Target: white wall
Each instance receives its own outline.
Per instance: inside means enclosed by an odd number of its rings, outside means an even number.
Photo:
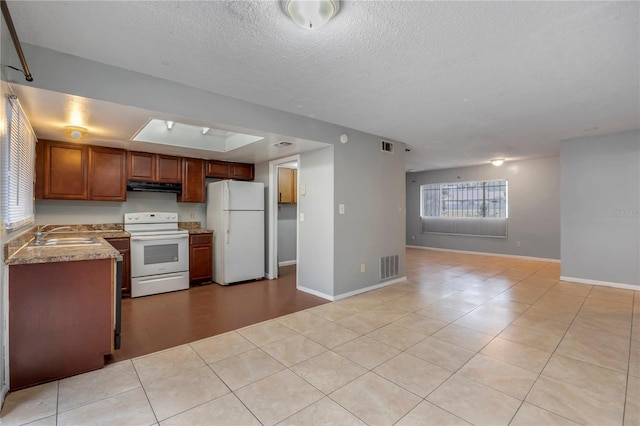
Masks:
[[[561,144],[562,174],[562,236],[562,256],[561,275],[569,280],[587,280],[640,287],[640,130],[565,141]]]
[[[545,158],[532,160],[508,162],[498,168],[490,164],[478,166],[406,174],[407,212],[406,242],[408,245],[522,256],[552,259],[560,259],[560,162],[558,158]],[[508,238],[495,238],[421,233],[420,204],[420,185],[430,183],[442,183],[500,179],[508,179]],[[517,241],[521,243],[518,248]]]
[[[112,223],[122,223],[124,214],[132,212],[156,211],[179,212],[179,221],[188,222],[199,221],[204,228],[206,224],[206,203],[177,203],[176,194],[148,192],[127,192],[127,202],[80,201],[60,200],[37,200],[35,204],[37,224],[89,224]]]

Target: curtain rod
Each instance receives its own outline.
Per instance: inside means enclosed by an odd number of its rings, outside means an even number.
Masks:
[[[18,56],[23,68],[22,72],[24,73],[26,81],[33,81],[33,78],[31,74],[28,66],[19,40],[7,5],[5,0],[0,0],[0,4],[4,18],[11,36],[14,45]]]

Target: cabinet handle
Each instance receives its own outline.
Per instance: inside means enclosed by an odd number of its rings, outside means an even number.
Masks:
[[[282,198],[282,194],[280,191],[279,196],[279,202],[281,202]]]

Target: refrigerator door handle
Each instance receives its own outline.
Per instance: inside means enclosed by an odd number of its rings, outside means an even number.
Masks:
[[[224,192],[223,197],[224,195],[223,204],[223,209],[227,211],[230,210],[231,201],[230,198],[231,194],[229,185],[229,181],[227,180],[224,185]]]
[[[226,229],[225,230],[225,244],[229,244],[230,224],[230,211],[228,210],[227,209],[224,213],[226,217],[225,220]]]

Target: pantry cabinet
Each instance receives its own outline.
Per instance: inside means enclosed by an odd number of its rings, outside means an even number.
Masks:
[[[205,203],[205,160],[189,158],[183,158],[182,192],[178,196],[178,202],[190,202]]]
[[[182,183],[182,159],[179,157],[150,153],[129,151],[127,159],[127,176],[128,180],[148,182],[178,183]]]
[[[190,282],[200,282],[211,281],[213,274],[213,240],[212,233],[202,233],[200,234],[192,234],[189,236],[190,242],[190,256],[189,261],[190,265],[189,272]]]
[[[297,170],[283,167],[278,167],[278,202],[281,204],[293,204],[297,203]]]

